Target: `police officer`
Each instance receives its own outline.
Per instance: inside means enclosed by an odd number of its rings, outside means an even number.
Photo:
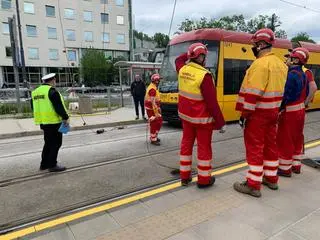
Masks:
[[[42,153],[42,159],[40,167],[40,170],[47,170],[47,169],[51,172],[58,172],[66,170],[66,168],[57,164],[57,158],[58,152],[62,144],[62,133],[58,132],[62,122],[68,125],[69,123],[69,117],[65,107],[63,98],[59,92],[54,88],[56,83],[56,74],[52,73],[51,74],[45,75],[42,79],[44,83],[32,92],[32,102],[34,117],[35,124],[40,126],[44,133],[44,145]]]

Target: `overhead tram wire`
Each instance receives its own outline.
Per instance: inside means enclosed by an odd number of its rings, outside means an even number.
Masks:
[[[279,1],[287,4],[293,6],[305,9],[309,11],[315,12],[316,13],[320,13],[320,10],[308,7],[305,5],[298,4],[285,0],[279,0]]]
[[[170,37],[171,32],[174,16],[175,16],[175,12],[176,8],[177,0],[174,0],[174,3],[173,10],[170,23],[168,35],[170,39]]]
[[[64,54],[66,58],[67,68],[67,70],[66,70],[69,76],[70,77],[71,77],[70,62],[69,64],[68,52],[67,50],[65,37],[64,32],[64,27],[62,21],[61,13],[60,0],[58,0],[58,6],[59,18],[59,22],[61,27],[62,39],[63,44]],[[87,129],[94,133],[101,134],[105,132],[105,130],[103,129],[99,129],[96,131],[91,130],[93,129]],[[86,126],[87,124],[82,114],[80,112],[80,116],[82,120],[83,124],[83,126]],[[72,86],[74,83],[72,78],[72,80]],[[79,55],[78,57],[80,57]]]

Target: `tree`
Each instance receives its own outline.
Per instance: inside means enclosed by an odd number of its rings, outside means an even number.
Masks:
[[[159,48],[166,48],[166,47],[168,44],[170,40],[168,35],[161,33],[155,33],[155,35],[153,37],[154,42],[156,43],[156,47]]]
[[[242,14],[239,15],[235,15],[222,17],[218,19],[212,19],[202,18],[198,20],[185,19],[179,26],[179,31],[181,31],[177,33],[192,31],[193,30],[205,28],[219,28],[229,30],[244,32],[253,33],[262,28],[266,28],[266,27],[270,28],[275,31],[276,36],[280,38],[286,38],[287,36],[285,31],[281,29],[277,29],[282,23],[279,17],[275,14],[270,16],[266,15],[260,15],[252,19],[246,20]]]
[[[92,49],[86,49],[81,61],[80,66],[81,64],[81,74],[84,80],[84,84],[90,87],[102,85],[106,85],[112,81],[112,80],[113,72],[112,74],[113,68],[112,70],[113,65],[112,61],[108,61],[105,56],[103,51]],[[112,73],[111,75],[110,77],[110,73]]]
[[[293,42],[297,42],[301,41],[305,42],[316,43],[313,39],[311,39],[308,33],[304,32],[301,32],[299,33],[294,37],[290,40]]]

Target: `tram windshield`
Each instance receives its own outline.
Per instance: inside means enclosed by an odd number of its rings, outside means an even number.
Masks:
[[[192,41],[180,43],[174,45],[168,46],[164,56],[163,63],[161,68],[160,73],[164,80],[160,82],[159,89],[161,93],[172,93],[178,91],[178,86],[177,75],[175,67],[175,59],[181,54],[187,51],[188,47],[195,42],[201,42],[207,45],[208,51],[208,55],[206,61],[206,68],[213,73],[214,77],[217,75],[217,71],[219,51],[219,42],[215,41],[210,41],[202,40],[200,41]]]

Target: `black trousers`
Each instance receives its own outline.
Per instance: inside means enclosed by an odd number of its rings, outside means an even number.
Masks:
[[[134,102],[135,106],[136,116],[139,116],[139,103],[141,107],[142,117],[145,116],[144,101],[144,96],[136,96],[138,97],[134,97]]]
[[[51,168],[56,166],[57,164],[57,158],[59,150],[62,144],[62,134],[58,130],[61,124],[60,122],[59,124],[55,124],[41,125],[41,129],[43,130],[44,134],[44,145],[42,153],[42,157],[41,166],[43,168]]]

